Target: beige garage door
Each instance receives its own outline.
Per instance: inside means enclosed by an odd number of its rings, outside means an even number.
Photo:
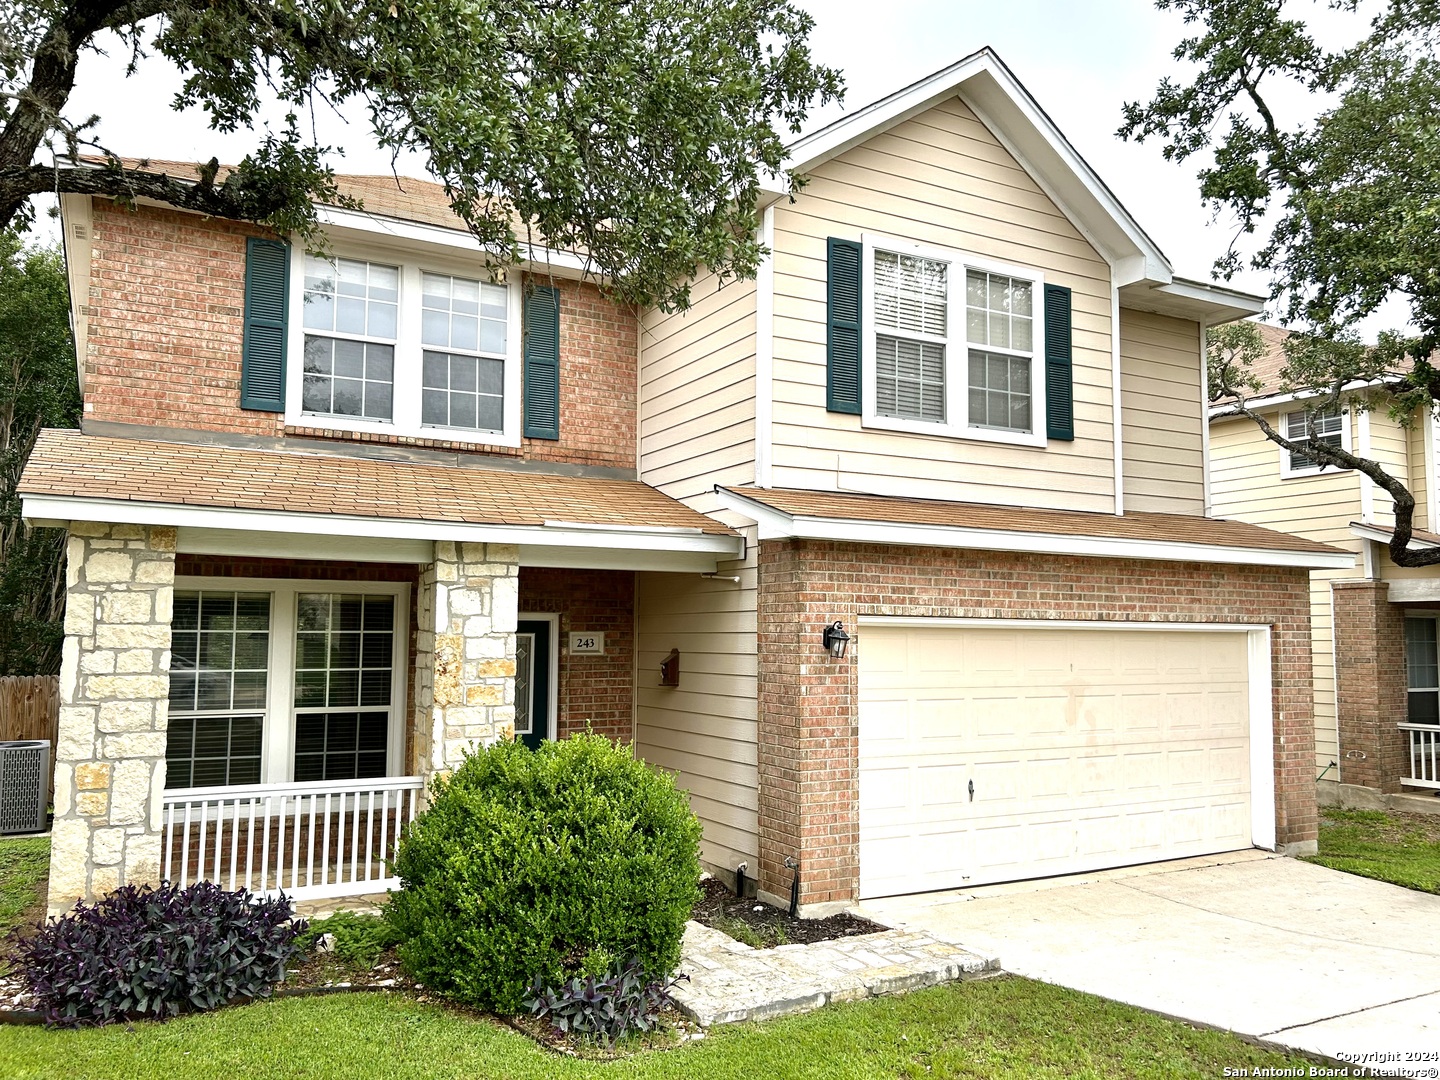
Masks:
[[[1125,631],[1082,629],[865,626],[860,636],[860,895],[870,897],[1062,874],[1245,848],[1251,845],[1247,640],[1245,632]]]

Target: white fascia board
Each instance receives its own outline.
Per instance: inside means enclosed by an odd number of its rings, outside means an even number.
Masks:
[[[1143,280],[1168,283],[1173,276],[1169,261],[993,51],[986,47],[799,140],[790,146],[783,171],[803,173],[952,97],[961,95],[1063,210],[1071,209],[1082,219],[1076,223],[1107,259],[1128,274],[1120,281]]]
[[[447,228],[428,223],[403,220],[366,211],[316,205],[317,219],[330,230],[352,233],[370,239],[381,236],[393,241],[463,250],[470,253],[480,253],[479,242],[467,230]],[[588,260],[574,252],[551,249],[523,242],[519,244],[523,269],[539,272],[553,272],[562,277],[598,276],[593,271]]]
[[[1389,529],[1383,529],[1364,522],[1352,522],[1350,524],[1350,532],[1357,537],[1378,542],[1387,546],[1394,532]],[[1407,546],[1407,550],[1430,550],[1440,547],[1440,544],[1426,541],[1412,537]]]
[[[23,514],[31,523],[63,526],[72,520],[260,532],[399,540],[477,542],[579,549],[703,554],[726,559],[743,558],[744,537],[710,534],[684,529],[669,530],[556,523],[539,526],[516,526],[429,521],[332,514],[312,514],[72,497],[23,496]]]
[[[1328,395],[1328,390],[1303,390],[1246,399],[1245,404],[1251,411],[1262,411],[1297,402],[1309,400]],[[1209,419],[1213,421],[1243,417],[1232,403],[1225,403],[1210,406]],[[1383,386],[1387,380],[1356,380],[1344,385],[1341,389],[1341,393],[1346,393]]]
[[[1155,287],[1154,291],[1178,298],[1235,310],[1229,321],[1259,315],[1264,312],[1266,301],[1264,296],[1183,278],[1175,277],[1169,283]]]
[[[717,490],[722,505],[755,519],[761,540],[796,538],[862,543],[889,544],[1109,558],[1123,558],[1324,569],[1352,569],[1356,556],[1348,551],[1331,554],[1108,537],[900,523],[790,515],[731,492]]]

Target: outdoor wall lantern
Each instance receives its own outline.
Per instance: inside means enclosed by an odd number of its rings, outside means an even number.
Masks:
[[[843,628],[843,624],[839,619],[833,623],[825,626],[822,639],[825,647],[834,658],[839,659],[844,658],[850,638]]]

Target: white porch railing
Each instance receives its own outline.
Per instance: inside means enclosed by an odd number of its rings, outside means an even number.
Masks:
[[[1407,734],[1409,762],[1409,774],[1401,779],[1401,783],[1409,786],[1440,789],[1440,725],[1400,723],[1399,728]]]
[[[164,794],[163,878],[182,886],[206,879],[231,890],[242,887],[260,895],[283,892],[294,900],[373,893],[399,887],[389,868],[402,829],[415,818],[423,780],[418,777],[391,777],[349,781],[196,788],[168,791]]]

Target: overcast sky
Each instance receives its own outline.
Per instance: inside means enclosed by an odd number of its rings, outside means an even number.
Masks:
[[[843,70],[847,83],[846,110],[858,108],[987,45],[994,48],[1170,259],[1178,275],[1207,280],[1233,229],[1213,222],[1198,200],[1194,163],[1178,166],[1163,162],[1158,144],[1126,144],[1114,136],[1125,100],[1148,100],[1161,76],[1177,72],[1169,54],[1185,30],[1177,15],[1156,11],[1148,0],[1020,0],[984,3],[923,0],[797,0],[817,19],[811,47],[818,60]],[[174,114],[167,105],[180,80],[157,61],[145,66],[135,78],[124,79],[122,58],[85,57],[69,114],[99,113],[101,141],[122,154],[191,160],[234,160],[248,149],[249,136],[222,137],[207,129],[202,115]],[[339,172],[387,172],[389,159],[372,146],[364,121],[347,125],[323,117],[320,138],[345,149]],[[1323,2],[1296,4],[1306,18],[1335,21]],[[1232,284],[1265,293],[1266,281],[1253,273]],[[833,119],[841,110],[829,108],[814,115],[815,126]]]

